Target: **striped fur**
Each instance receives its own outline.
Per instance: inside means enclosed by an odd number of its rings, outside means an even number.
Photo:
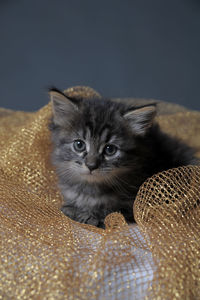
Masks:
[[[137,108],[128,106],[122,103],[116,103],[110,100],[102,99],[71,99],[58,90],[54,89],[50,91],[52,101],[53,115],[50,125],[54,147],[52,159],[57,171],[60,188],[64,197],[64,202],[62,210],[65,214],[76,221],[104,227],[104,220],[107,214],[116,211],[123,213],[127,221],[134,221],[133,212],[133,203],[140,185],[150,176],[160,171],[179,166],[195,163],[194,151],[183,143],[161,132],[158,125],[153,121],[157,109],[154,105]],[[84,147],[84,151],[75,151],[75,141]],[[107,155],[106,146],[109,151],[118,149],[113,155]]]

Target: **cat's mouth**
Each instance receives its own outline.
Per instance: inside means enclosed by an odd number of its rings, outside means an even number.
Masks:
[[[111,168],[104,170],[106,169],[97,168],[93,170],[88,170],[90,169],[85,166],[81,166],[83,167],[78,170],[79,176],[81,176],[81,180],[85,181],[89,183],[99,183],[112,182],[117,180],[118,176],[120,176],[122,173],[127,172],[127,168],[126,167],[116,168]]]
[[[124,169],[120,168],[122,169],[115,169],[107,171],[102,170],[100,169],[96,169],[92,171],[88,170],[86,172],[86,169],[83,175],[82,173],[82,179],[85,180],[90,183],[100,183],[111,182],[117,178],[120,174],[125,172],[126,171],[125,167]]]
[[[92,171],[88,169],[89,170],[83,170],[85,171],[81,174],[83,179],[84,179],[89,182],[101,182],[105,180],[105,176],[107,176],[110,174],[100,171],[102,170],[97,169],[93,170]]]

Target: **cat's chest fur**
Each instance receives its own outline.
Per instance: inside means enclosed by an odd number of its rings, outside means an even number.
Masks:
[[[96,187],[93,191],[91,187],[85,186],[84,188],[78,185],[73,186],[63,185],[65,186],[60,185],[60,188],[64,197],[65,202],[62,208],[63,213],[72,219],[80,222],[89,224],[100,227],[104,227],[104,220],[106,216],[110,213],[114,211],[120,211],[119,206],[120,208],[120,202],[121,200],[119,194],[112,192],[106,193],[101,191],[99,188],[98,192]]]
[[[85,186],[84,188],[80,185],[69,186],[65,185],[60,185],[60,188],[64,197],[64,199],[67,199],[67,203],[70,207],[70,205],[74,205],[78,208],[83,209],[88,209],[88,210],[101,208],[100,207],[109,209],[112,205],[117,207],[120,201],[120,195],[116,193],[112,192],[107,193],[103,191],[101,191],[101,188],[95,188],[93,189],[90,187]]]

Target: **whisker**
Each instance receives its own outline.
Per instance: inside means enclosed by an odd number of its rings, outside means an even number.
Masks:
[[[106,178],[108,182],[108,184],[110,184],[112,189],[118,194],[122,195],[120,196],[125,196],[127,198],[131,198],[126,189],[125,191],[124,189],[120,183],[114,178],[109,177],[107,178]]]
[[[121,178],[119,177],[115,174],[113,175],[117,178],[116,179],[120,181],[124,184],[131,188],[139,189],[138,188],[138,187],[134,185],[132,185],[128,183]]]

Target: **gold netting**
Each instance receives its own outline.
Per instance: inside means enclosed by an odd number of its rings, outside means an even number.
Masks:
[[[30,113],[0,109],[0,242],[0,299],[137,299],[200,299],[200,225],[199,221],[200,213],[199,205],[200,191],[200,166],[189,166],[171,170],[155,175],[144,183],[140,189],[134,207],[134,213],[138,225],[127,225],[122,215],[118,213],[113,213],[106,218],[106,229],[102,230],[92,226],[77,223],[64,216],[59,210],[62,198],[57,187],[57,181],[54,170],[50,162],[51,145],[50,136],[47,126],[51,115],[51,105],[49,104],[36,112]],[[158,103],[159,112],[158,121],[163,129],[169,133],[180,137],[191,145],[196,147],[200,157],[200,113],[187,110],[181,107],[170,105],[166,103]],[[66,93],[89,97],[94,94],[100,98],[98,94],[90,88],[70,88]],[[127,101],[135,103],[139,100],[129,99]]]

